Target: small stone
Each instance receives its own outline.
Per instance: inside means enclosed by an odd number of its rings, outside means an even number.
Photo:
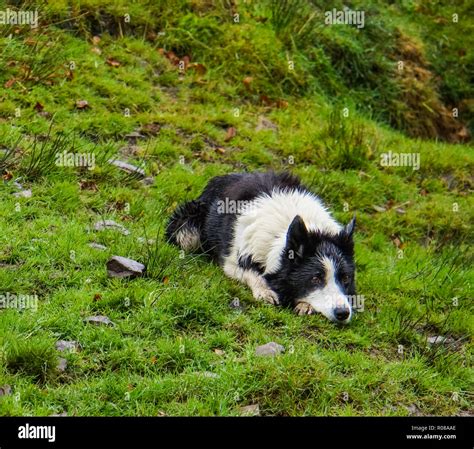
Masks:
[[[11,386],[9,385],[4,385],[0,387],[0,397],[3,396],[11,395],[12,391]]]
[[[125,135],[125,138],[131,140],[135,140],[144,138],[144,135],[136,131],[134,131]]]
[[[257,347],[254,353],[258,356],[274,356],[279,354],[283,352],[285,349],[283,346],[278,344],[274,342],[269,342],[269,343]]]
[[[124,226],[112,220],[104,220],[98,222],[94,224],[94,230],[97,231],[101,231],[105,229],[115,229],[122,233],[124,235],[129,235],[130,233]]]
[[[143,185],[148,186],[153,185],[155,181],[155,178],[153,177],[145,177],[141,182]]]
[[[411,416],[421,416],[423,415],[419,408],[414,404],[412,404],[410,405],[405,407]]]
[[[57,367],[58,371],[63,372],[66,370],[67,366],[67,360],[64,358],[59,358]]]
[[[455,342],[455,340],[451,338],[442,336],[431,336],[433,337],[428,337],[427,340],[428,344],[433,345],[447,343],[445,344],[450,344]]]
[[[195,374],[202,377],[210,378],[217,379],[215,378],[220,378],[219,374],[207,371],[203,371],[205,372],[196,372]]]
[[[101,244],[99,244],[95,242],[92,242],[88,244],[89,247],[100,250],[106,250],[107,248],[107,247]]]
[[[19,192],[14,193],[13,196],[15,196],[17,198],[31,198],[32,196],[32,191],[29,189],[25,189],[27,190],[22,190]]]
[[[61,352],[75,352],[79,349],[79,345],[77,341],[69,341],[61,340],[56,342],[56,349]]]
[[[106,316],[98,315],[100,316],[94,316],[88,317],[84,319],[85,322],[97,325],[115,326],[115,324]]]
[[[146,266],[134,260],[125,257],[119,256],[113,256],[107,263],[107,270],[109,277],[121,278],[132,277],[140,276],[144,274]]]
[[[60,414],[54,414],[48,416],[52,417],[64,417],[68,416],[67,412],[63,411],[65,412],[58,413]]]
[[[114,160],[110,159],[109,163],[126,172],[130,174],[135,174],[143,178],[146,176],[144,170],[140,168],[126,162],[118,160]]]
[[[250,405],[239,407],[239,412],[241,416],[260,416],[260,413],[259,404],[254,404]]]
[[[220,349],[214,349],[214,353],[219,356],[223,356],[225,355],[225,351],[224,351]]]
[[[279,131],[278,130],[278,126],[272,122],[267,118],[263,116],[259,116],[258,118],[258,122],[256,127],[256,131],[267,130]]]

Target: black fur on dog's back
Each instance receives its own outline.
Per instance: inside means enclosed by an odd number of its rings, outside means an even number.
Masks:
[[[199,198],[181,205],[173,214],[167,226],[166,235],[168,241],[174,244],[178,244],[176,237],[180,231],[198,232],[200,239],[200,249],[208,254],[219,262],[228,254],[233,234],[233,226],[237,214],[219,214],[217,206],[219,201],[250,201],[263,194],[269,194],[276,189],[289,189],[306,191],[299,178],[287,172],[277,174],[273,171],[262,173],[242,173],[219,176],[210,180]]]

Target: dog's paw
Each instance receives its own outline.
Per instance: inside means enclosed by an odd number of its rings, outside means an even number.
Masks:
[[[274,291],[268,288],[258,288],[253,290],[253,296],[258,300],[260,300],[273,305],[279,305],[279,301],[278,296]]]
[[[310,304],[306,302],[300,302],[295,306],[294,311],[299,315],[309,315],[314,313],[314,310]]]

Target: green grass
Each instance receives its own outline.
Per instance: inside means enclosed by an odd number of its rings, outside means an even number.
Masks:
[[[11,385],[13,394],[0,397],[0,415],[49,415],[66,411],[68,415],[237,415],[241,406],[258,403],[262,415],[407,415],[414,404],[422,415],[451,415],[472,412],[472,290],[473,156],[471,143],[455,144],[406,136],[400,129],[416,136],[416,122],[395,108],[405,85],[386,68],[393,63],[389,48],[398,48],[396,27],[413,40],[426,42],[426,58],[440,57],[429,35],[433,15],[450,14],[450,7],[435,6],[417,11],[415,1],[370,7],[377,20],[363,33],[350,28],[301,30],[311,11],[298,8],[288,22],[269,2],[241,7],[239,24],[234,23],[226,2],[209,5],[183,1],[179,15],[161,2],[145,8],[142,3],[86,1],[73,11],[70,22],[61,4],[49,4],[37,32],[0,29],[0,82],[16,81],[0,93],[0,170],[4,180],[0,194],[0,294],[37,295],[38,310],[0,310],[0,386]],[[203,256],[184,254],[164,242],[163,231],[168,217],[179,203],[197,196],[212,176],[240,170],[290,169],[327,202],[337,219],[345,223],[357,213],[356,256],[358,293],[365,297],[364,312],[357,313],[350,325],[339,329],[321,316],[298,317],[291,312],[256,302],[247,288],[231,280]],[[463,101],[472,94],[472,84],[455,82],[456,72],[462,80],[470,64],[450,57],[433,65],[447,76],[423,92],[434,101]],[[105,264],[112,254],[130,257],[148,265],[147,276],[132,280],[108,279]],[[143,167],[155,182],[149,187],[106,162],[113,154]],[[420,169],[380,166],[382,152],[420,153]],[[56,166],[56,156],[62,152],[95,154],[95,169]],[[286,352],[274,358],[256,358],[255,347],[271,341],[284,345]],[[93,232],[93,224],[103,218],[116,220],[131,232],[127,237],[114,230]],[[206,68],[190,66],[184,73],[158,50],[163,47]],[[81,346],[75,353],[60,353],[54,348],[57,340],[75,340]],[[133,142],[126,134],[157,123],[161,129]],[[107,328],[83,322],[91,315],[106,315],[116,324]],[[456,340],[452,345],[428,346],[426,338],[437,334]],[[15,198],[15,179],[32,191],[32,198]],[[449,44],[458,49],[462,35],[446,28]],[[279,128],[255,130],[262,115]],[[233,310],[228,304],[238,297],[244,310]],[[66,370],[57,370],[57,357],[67,358]],[[296,61],[296,71],[288,71],[288,54]],[[106,251],[89,248],[91,241],[106,245]],[[226,131],[235,126],[237,135],[227,142]],[[76,109],[77,100],[87,100],[89,108]],[[131,25],[122,22],[125,13],[131,13]],[[101,33],[101,41],[94,45],[91,36]],[[107,58],[121,63],[117,68],[107,64]],[[314,2],[321,15],[324,2]],[[464,58],[472,59],[472,45]]]

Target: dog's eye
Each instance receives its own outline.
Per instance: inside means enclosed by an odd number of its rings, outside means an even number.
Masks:
[[[342,283],[346,285],[350,283],[350,277],[347,275],[343,275],[341,279]]]
[[[312,277],[311,282],[314,285],[321,285],[323,283],[323,279],[321,275],[316,275]]]

